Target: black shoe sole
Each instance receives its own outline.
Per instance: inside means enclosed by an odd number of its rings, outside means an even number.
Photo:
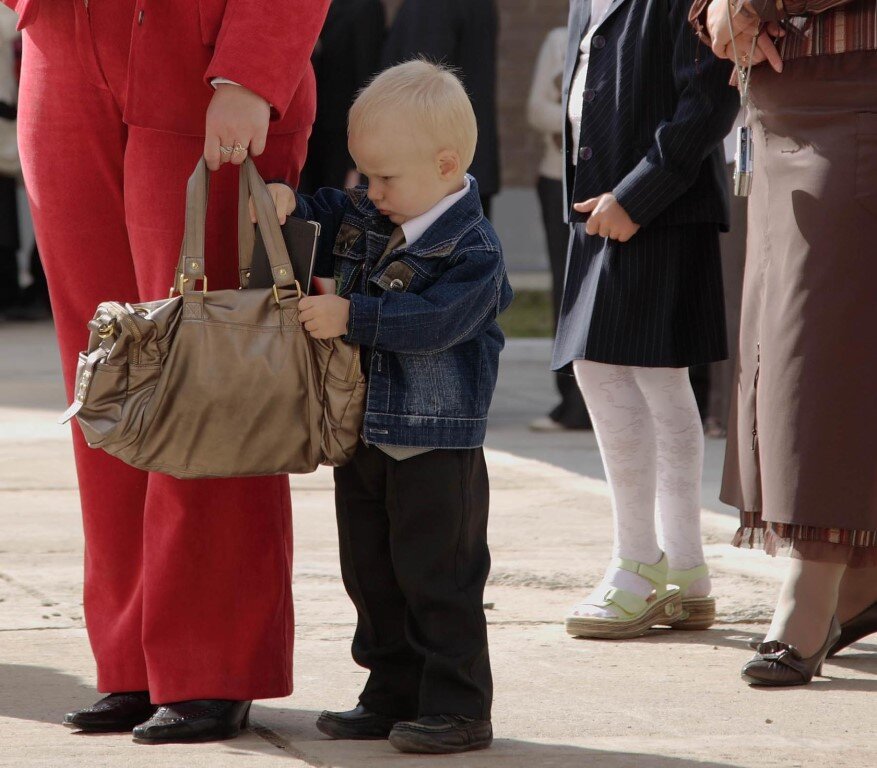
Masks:
[[[453,754],[486,749],[492,745],[493,736],[463,745],[443,743],[426,735],[408,731],[395,731],[389,735],[389,743],[397,750],[404,753],[427,754]]]
[[[123,733],[130,732],[137,726],[149,719],[148,716],[146,719],[127,724],[121,724],[98,726],[93,726],[77,724],[65,721],[61,723],[64,727],[76,732],[91,733]]]
[[[364,733],[355,727],[336,720],[320,717],[316,722],[316,726],[319,731],[330,738],[337,740],[386,740],[390,733],[392,726],[388,727],[385,733],[380,733],[373,731],[370,733]]]

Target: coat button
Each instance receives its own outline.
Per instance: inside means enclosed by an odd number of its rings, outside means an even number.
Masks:
[[[587,161],[593,156],[593,152],[591,148],[586,146],[587,147],[581,147],[579,151],[579,159]]]
[[[142,25],[144,20],[145,12],[144,10],[140,10],[137,17],[137,23],[138,25]]]
[[[592,44],[593,48],[597,49],[601,49],[605,46],[606,42],[605,38],[599,35],[595,35],[592,39]]]
[[[589,103],[593,102],[596,97],[596,91],[592,90],[593,89],[589,89],[584,92],[584,100]]]
[[[400,291],[404,288],[404,284],[402,280],[397,277],[390,282],[389,286],[390,290],[396,291]]]

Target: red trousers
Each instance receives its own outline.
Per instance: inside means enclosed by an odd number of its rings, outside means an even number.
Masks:
[[[291,585],[292,541],[289,489],[287,477],[194,481],[139,471],[86,446],[77,427],[73,431],[85,533],[85,614],[101,691],[149,690],[155,704],[206,697],[239,700],[287,696],[292,690],[293,623]],[[183,231],[186,181],[202,152],[204,139],[127,126],[122,122],[134,0],[93,0],[88,18],[83,0],[43,3],[38,20],[26,30],[19,123],[21,150],[38,240],[49,283],[65,379],[70,392],[77,352],[87,345],[86,323],[103,300],[138,301],[165,297],[172,282]],[[206,266],[211,288],[236,286],[236,168],[227,165],[211,179]],[[307,131],[269,137],[267,152],[256,161],[267,177],[295,177],[305,151]],[[181,78],[180,87],[206,87]]]

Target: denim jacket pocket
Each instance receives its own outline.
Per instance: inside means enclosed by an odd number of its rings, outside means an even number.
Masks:
[[[390,291],[403,292],[407,291],[415,274],[414,268],[402,261],[397,261],[388,265],[378,277],[373,278],[373,282],[378,286],[385,291]]]
[[[335,267],[334,274],[337,294],[343,296],[354,290],[356,281],[362,269],[366,255],[361,248],[356,247],[364,232],[361,227],[349,222],[343,222],[334,241],[333,254]]]

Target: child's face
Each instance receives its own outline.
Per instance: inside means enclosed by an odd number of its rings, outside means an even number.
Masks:
[[[458,155],[450,151],[431,152],[416,140],[411,128],[385,119],[366,135],[351,134],[349,138],[349,151],[360,173],[368,177],[368,196],[381,213],[398,226],[428,211],[447,195],[462,189],[463,174]]]

